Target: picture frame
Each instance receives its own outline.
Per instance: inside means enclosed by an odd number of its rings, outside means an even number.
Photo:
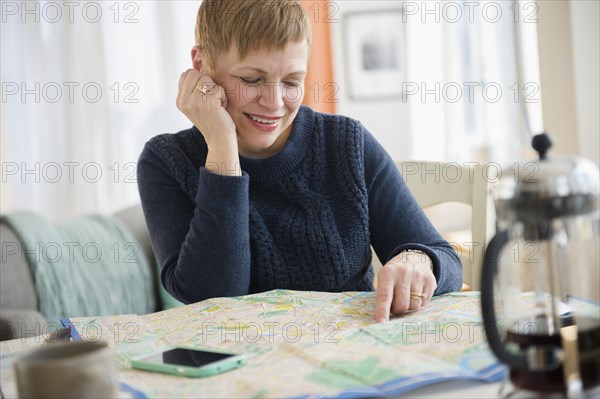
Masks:
[[[350,12],[343,16],[343,37],[346,83],[349,99],[360,100],[375,100],[395,98],[401,98],[406,74],[406,64],[405,60],[406,48],[402,8],[396,9]]]

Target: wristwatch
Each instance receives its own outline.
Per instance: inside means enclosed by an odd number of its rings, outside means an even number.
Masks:
[[[419,254],[426,257],[426,259],[428,259],[430,263],[430,267],[433,274],[434,272],[433,261],[429,257],[424,251],[417,249],[406,249],[402,251],[401,250],[400,254],[405,253],[414,253]]]

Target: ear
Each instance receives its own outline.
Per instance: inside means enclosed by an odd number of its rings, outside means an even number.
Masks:
[[[203,73],[202,68],[207,69],[205,58],[205,55],[202,49],[198,46],[194,46],[191,50],[191,55],[193,68]]]

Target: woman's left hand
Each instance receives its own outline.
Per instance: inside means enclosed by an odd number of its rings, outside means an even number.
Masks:
[[[428,256],[421,252],[413,252],[405,251],[394,257],[379,271],[376,295],[376,322],[389,321],[390,314],[395,315],[416,310],[426,305],[432,297],[437,285],[436,279],[431,269],[432,261]]]

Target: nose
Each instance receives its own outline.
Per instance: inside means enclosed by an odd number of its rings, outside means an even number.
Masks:
[[[283,98],[284,94],[283,85],[280,83],[265,83],[262,87],[258,99],[258,103],[268,109],[275,111],[281,109],[283,106]]]

